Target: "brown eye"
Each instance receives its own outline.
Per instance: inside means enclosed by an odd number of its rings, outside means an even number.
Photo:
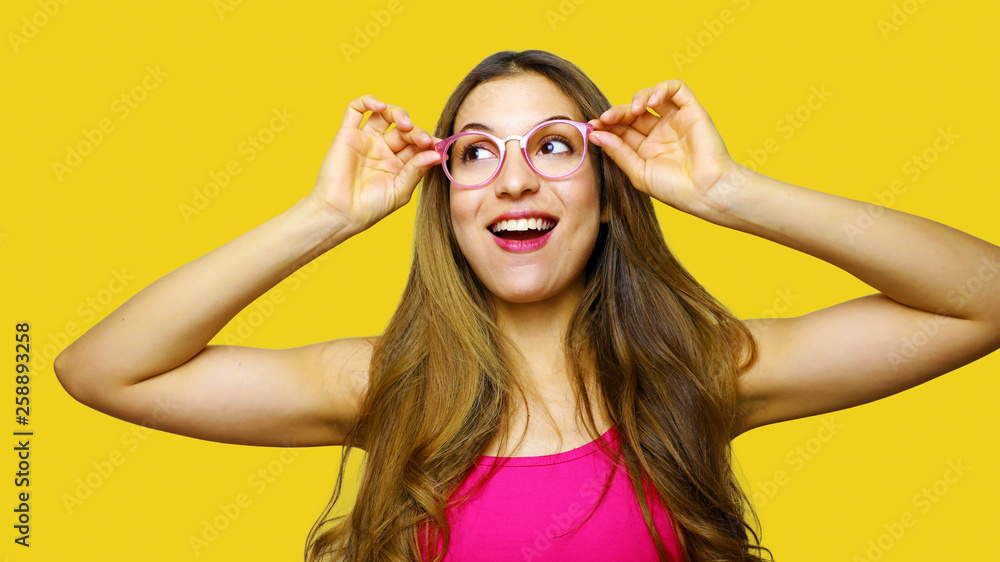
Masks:
[[[572,143],[567,140],[558,138],[554,138],[544,141],[540,147],[540,154],[549,154],[572,153],[573,149]]]

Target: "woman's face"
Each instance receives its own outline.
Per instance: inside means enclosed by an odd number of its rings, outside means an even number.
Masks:
[[[477,276],[496,298],[513,303],[535,302],[583,291],[585,266],[593,250],[601,221],[596,166],[590,156],[578,170],[563,179],[548,179],[537,175],[526,162],[516,139],[506,144],[506,156],[501,169],[493,181],[481,188],[467,189],[450,185],[450,202],[452,222],[459,246]],[[573,101],[548,79],[536,73],[523,73],[516,76],[493,80],[479,85],[468,95],[457,113],[454,130],[458,132],[471,123],[502,139],[510,135],[522,136],[541,122],[558,118],[582,121],[584,117]],[[532,242],[518,245],[513,239],[537,235],[525,233],[496,235],[491,230],[502,215],[527,211],[525,218],[539,217],[555,223],[555,227],[544,237],[544,243]]]

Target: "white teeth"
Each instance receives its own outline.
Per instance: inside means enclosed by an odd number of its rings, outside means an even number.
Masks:
[[[540,230],[549,230],[555,227],[555,222],[551,220],[542,218],[532,218],[528,219],[521,219],[503,220],[489,227],[490,232],[513,231]]]

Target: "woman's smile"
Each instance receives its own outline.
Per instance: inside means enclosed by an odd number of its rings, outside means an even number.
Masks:
[[[549,215],[544,213],[527,210],[527,211],[508,212],[498,217],[488,228],[498,246],[507,252],[528,252],[536,250],[544,246],[551,236],[558,221]]]

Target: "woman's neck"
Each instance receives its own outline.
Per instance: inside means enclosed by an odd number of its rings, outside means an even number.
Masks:
[[[499,327],[511,340],[527,361],[528,374],[536,384],[539,391],[552,388],[564,388],[568,382],[564,352],[564,339],[570,320],[583,292],[582,285],[565,291],[546,300],[528,303],[513,303],[496,299],[494,303]]]
[[[511,423],[510,435],[517,440],[524,429],[528,430],[526,441],[517,451],[503,454],[530,455],[548,454],[579,446],[594,439],[580,422],[578,397],[570,379],[566,363],[564,339],[573,313],[584,291],[581,283],[572,291],[564,291],[556,298],[530,303],[494,302],[499,327],[523,355],[527,363],[527,376],[540,402],[530,399],[532,416],[523,411],[519,403]],[[611,425],[603,409],[599,391],[593,378],[588,378],[587,383],[590,407],[599,435]],[[497,456],[498,434],[485,454]],[[539,409],[547,410],[548,414],[541,414]],[[549,419],[557,428],[549,427]]]

